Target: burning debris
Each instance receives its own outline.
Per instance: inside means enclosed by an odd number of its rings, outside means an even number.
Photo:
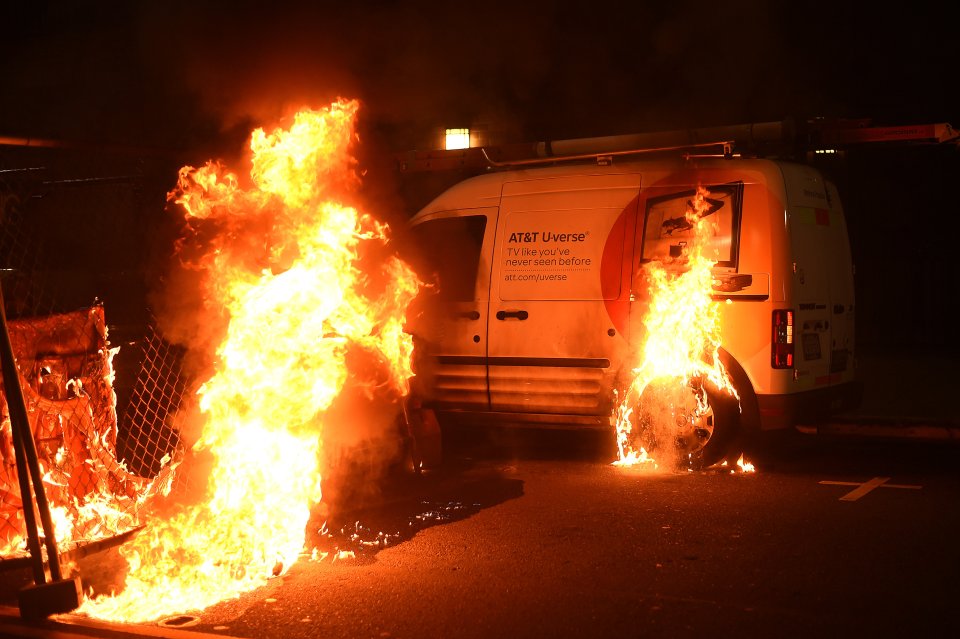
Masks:
[[[209,472],[202,498],[174,506],[170,515],[159,518],[120,551],[130,566],[122,593],[88,600],[80,611],[94,617],[116,620],[146,620],[203,608],[260,586],[266,578],[287,570],[302,552],[311,508],[321,500],[321,476],[325,471],[325,444],[332,408],[345,390],[391,404],[398,413],[409,383],[412,340],[403,330],[406,307],[418,291],[419,281],[407,265],[385,250],[388,227],[344,203],[357,181],[350,152],[358,103],[340,100],[325,109],[299,111],[289,129],[255,130],[250,138],[251,168],[246,180],[213,161],[200,168],[184,167],[170,197],[185,213],[186,229],[178,248],[186,268],[196,272],[202,286],[204,316],[188,318],[222,336],[214,352],[206,353],[212,372],[198,390],[200,433],[183,466],[207,464]]]
[[[641,465],[657,467],[651,452],[669,466],[708,466],[717,461],[714,450],[720,450],[727,420],[734,418],[738,410],[736,393],[718,356],[720,333],[718,307],[711,297],[712,269],[716,262],[704,253],[716,230],[707,218],[717,207],[707,190],[701,187],[688,203],[683,218],[672,220],[665,233],[683,238],[668,258],[647,263],[642,274],[649,283],[649,308],[643,320],[646,336],[631,382],[615,411],[619,457],[617,465]]]
[[[740,472],[747,473],[755,472],[755,466],[748,461],[746,461],[743,454],[741,454],[737,462],[737,465],[740,470]]]
[[[167,464],[153,481],[133,474],[116,457],[117,426],[112,361],[117,351],[109,346],[102,305],[73,312],[7,322],[11,343],[22,376],[21,385],[47,496],[59,548],[64,552],[76,545],[122,534],[140,525],[140,511],[148,499],[169,489],[172,465]],[[0,391],[0,459],[0,555],[8,558],[26,554],[26,531],[13,449],[11,427],[4,394]]]

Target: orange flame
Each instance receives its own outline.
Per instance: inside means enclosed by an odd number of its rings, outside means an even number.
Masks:
[[[407,265],[394,256],[382,262],[382,273],[364,274],[357,263],[366,244],[385,244],[388,228],[367,215],[333,200],[356,183],[350,151],[358,102],[341,100],[324,109],[297,112],[291,127],[267,133],[258,128],[250,137],[252,187],[243,189],[237,176],[212,162],[201,168],[183,167],[171,198],[182,207],[191,226],[214,225],[218,232],[197,263],[212,314],[225,315],[228,322],[216,353],[215,373],[198,389],[203,431],[193,450],[205,450],[213,459],[204,502],[183,509],[166,521],[155,522],[120,550],[131,566],[121,594],[87,601],[80,611],[95,617],[116,620],[145,620],[206,607],[264,584],[264,579],[289,568],[303,549],[305,528],[313,505],[320,501],[325,413],[348,381],[347,350],[361,349],[380,365],[382,385],[397,399],[408,391],[412,339],[403,331],[404,311],[419,289],[419,281]]]
[[[692,230],[690,241],[679,258],[663,261],[652,261],[644,266],[646,277],[650,283],[649,308],[643,320],[646,336],[632,380],[615,412],[618,449],[617,465],[643,465],[656,468],[657,463],[646,449],[646,444],[656,446],[658,455],[671,452],[665,444],[687,436],[693,424],[709,410],[703,384],[710,384],[735,396],[735,391],[718,357],[720,342],[719,307],[711,297],[713,277],[712,270],[716,262],[705,255],[711,237],[716,234],[716,227],[706,219],[708,190],[699,187],[684,215]]]

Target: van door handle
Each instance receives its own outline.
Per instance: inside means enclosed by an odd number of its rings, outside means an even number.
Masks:
[[[480,317],[480,313],[476,310],[471,311],[467,311],[456,313],[454,317],[471,320],[478,320]]]
[[[527,319],[529,317],[529,313],[525,310],[513,311],[501,311],[496,312],[496,318],[499,320],[504,320],[508,318],[515,318],[522,321]]]

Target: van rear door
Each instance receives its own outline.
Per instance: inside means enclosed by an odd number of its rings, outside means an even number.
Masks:
[[[415,336],[416,382],[424,399],[431,407],[485,411],[489,409],[486,362],[490,267],[497,216],[496,206],[434,213],[416,222],[411,229],[418,243],[417,270],[435,289],[421,295],[423,305],[409,321],[408,330]]]
[[[855,334],[854,281],[853,264],[845,218],[835,185],[828,181],[825,185],[834,228],[829,240],[832,246],[829,252],[831,262],[831,278],[830,282],[832,319],[831,326],[830,373],[833,378],[830,383],[853,381],[855,373],[854,357],[855,353]]]
[[[608,425],[614,381],[627,355],[627,337],[616,328],[615,316],[628,314],[630,281],[624,282],[625,239],[633,234],[641,175],[635,174],[584,175],[509,182],[503,187],[492,270],[489,327],[489,382],[491,410],[532,414],[601,416],[596,425]]]
[[[836,254],[841,240],[846,238],[841,211],[831,209],[824,181],[818,172],[808,167],[785,167],[790,241],[794,264],[793,293],[796,315],[794,323],[797,349],[795,368],[799,387],[805,390],[825,387],[840,380],[838,375],[835,380],[832,371],[833,340],[835,305],[839,311],[838,318],[846,314],[845,301],[834,297],[837,276],[836,271],[842,258]]]

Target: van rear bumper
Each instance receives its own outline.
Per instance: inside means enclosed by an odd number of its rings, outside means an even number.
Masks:
[[[813,424],[824,420],[837,413],[858,408],[862,402],[863,390],[863,381],[854,381],[819,389],[795,393],[757,396],[761,430],[791,428],[799,424]]]

